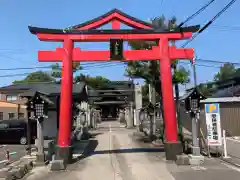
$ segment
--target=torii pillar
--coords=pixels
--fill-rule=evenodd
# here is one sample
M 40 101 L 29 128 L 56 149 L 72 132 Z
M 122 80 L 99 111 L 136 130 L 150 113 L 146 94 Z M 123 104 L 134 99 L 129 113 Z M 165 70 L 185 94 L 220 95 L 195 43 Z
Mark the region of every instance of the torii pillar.
M 72 122 L 71 124 L 72 114 L 72 95 L 73 79 L 72 64 L 73 62 L 72 57 L 74 44 L 72 40 L 68 38 L 65 38 L 63 42 L 62 65 L 62 72 L 61 87 L 61 91 L 60 98 L 61 96 L 60 111 L 59 132 L 62 132 L 61 133 L 58 137 L 58 148 L 56 156 L 64 160 L 68 163 L 72 161 L 72 157 L 71 136 L 71 130 Z

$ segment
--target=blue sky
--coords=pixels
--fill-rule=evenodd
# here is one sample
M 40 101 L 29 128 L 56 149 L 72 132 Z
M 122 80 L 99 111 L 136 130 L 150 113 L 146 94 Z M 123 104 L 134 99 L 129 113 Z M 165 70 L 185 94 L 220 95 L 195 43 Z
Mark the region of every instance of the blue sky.
M 25 0 L 1 0 L 0 5 L 1 9 L 0 14 L 1 29 L 0 27 L 0 55 L 1 65 L 0 69 L 5 68 L 26 67 L 45 66 L 49 63 L 39 63 L 37 59 L 37 50 L 53 49 L 60 45 L 56 43 L 40 42 L 35 36 L 30 34 L 27 27 L 29 25 L 52 28 L 64 28 L 73 25 L 78 24 L 101 15 L 114 8 L 118 8 L 128 14 L 143 20 L 147 21 L 151 18 L 164 14 L 168 18 L 176 16 L 179 23 L 197 10 L 202 5 L 210 0 L 151 0 L 147 1 L 139 0 L 123 0 L 119 1 L 107 0 L 90 0 L 86 1 L 78 0 L 71 0 L 67 1 L 57 0 L 43 0 L 39 1 Z M 198 58 L 205 59 L 224 61 L 238 62 L 239 41 L 240 37 L 240 22 L 237 15 L 240 6 L 240 2 L 238 1 L 210 27 L 187 46 L 195 48 Z M 81 72 L 94 76 L 99 75 L 105 76 L 113 80 L 118 80 L 127 79 L 124 75 L 124 66 L 107 64 L 105 68 L 101 65 L 86 65 L 86 69 Z M 205 11 L 197 17 L 188 23 L 187 25 L 204 24 L 211 18 L 225 5 L 230 1 L 228 0 L 218 0 Z M 197 66 L 198 83 L 212 80 L 213 76 L 218 70 L 218 68 L 201 67 Z M 92 49 L 94 50 L 107 48 L 106 44 L 100 43 L 81 44 L 82 49 Z M 15 77 L 1 77 L 0 86 L 10 84 L 13 80 L 25 78 L 23 76 Z M 15 70 L 13 71 L 0 71 L 0 75 L 17 74 L 27 72 L 31 72 L 34 70 Z M 221 64 L 211 64 L 210 65 L 220 66 Z M 238 27 L 234 31 L 232 27 Z

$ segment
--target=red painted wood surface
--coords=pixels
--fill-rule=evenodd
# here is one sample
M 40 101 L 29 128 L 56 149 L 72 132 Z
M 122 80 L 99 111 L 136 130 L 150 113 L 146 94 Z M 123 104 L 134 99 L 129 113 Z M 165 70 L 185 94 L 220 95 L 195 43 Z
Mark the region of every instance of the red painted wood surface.
M 173 91 L 172 77 L 171 66 L 171 62 L 169 58 L 168 38 L 163 38 L 159 43 L 159 50 L 161 54 L 162 57 L 160 61 L 160 69 L 161 77 L 160 75 L 162 87 L 161 85 L 161 87 L 163 100 L 163 108 L 164 112 L 165 128 L 166 141 L 169 142 L 174 142 L 178 141 L 178 139 L 176 113 L 174 98 Z
M 74 48 L 73 51 L 73 61 L 77 62 L 96 61 L 110 61 L 110 55 L 109 51 L 81 51 L 80 48 Z M 124 56 L 126 61 L 149 60 L 158 60 L 162 59 L 160 51 L 158 45 L 151 50 L 130 50 L 124 51 Z M 61 62 L 63 57 L 64 49 L 62 48 L 57 48 L 56 51 L 39 51 L 38 54 L 38 60 L 41 62 Z M 171 60 L 180 59 L 193 59 L 194 55 L 194 50 L 189 48 L 190 49 L 178 49 L 175 47 L 169 47 L 169 57 Z
M 59 42 L 63 42 L 65 38 L 67 38 L 71 39 L 76 42 L 108 42 L 111 38 L 122 39 L 126 41 L 133 40 L 147 40 L 151 41 L 152 40 L 156 40 L 164 38 L 166 38 L 170 40 L 178 40 L 187 39 L 193 36 L 191 32 L 185 32 L 183 33 L 169 33 L 149 34 L 89 34 L 85 35 L 77 34 L 40 34 L 42 33 L 37 34 L 39 40 L 44 41 Z
M 67 147 L 72 144 L 71 143 L 72 115 L 72 91 L 73 81 L 72 64 L 72 60 L 73 44 L 72 40 L 68 39 L 65 39 L 64 44 L 64 50 L 62 54 L 62 70 L 61 89 L 60 110 L 59 132 L 58 143 L 59 147 Z
M 138 22 L 136 22 L 128 18 L 123 16 L 120 14 L 115 12 L 115 13 L 112 14 L 104 18 L 103 18 L 99 21 L 92 23 L 80 28 L 77 29 L 80 30 L 85 30 L 92 29 L 96 29 L 114 20 L 118 20 L 118 21 L 123 23 L 133 28 L 142 29 L 151 29 L 152 27 L 142 24 Z

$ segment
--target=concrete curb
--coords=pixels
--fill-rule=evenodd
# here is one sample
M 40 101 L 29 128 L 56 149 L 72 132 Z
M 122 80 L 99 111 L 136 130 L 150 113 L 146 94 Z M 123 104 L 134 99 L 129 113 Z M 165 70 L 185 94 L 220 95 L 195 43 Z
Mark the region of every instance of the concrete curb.
M 21 161 L 14 163 L 19 165 L 14 166 L 12 165 L 8 167 L 0 169 L 0 179 L 9 180 L 14 180 L 23 178 L 26 174 L 32 170 L 34 165 L 33 166 L 33 161 L 28 161 L 29 160 L 25 161 Z

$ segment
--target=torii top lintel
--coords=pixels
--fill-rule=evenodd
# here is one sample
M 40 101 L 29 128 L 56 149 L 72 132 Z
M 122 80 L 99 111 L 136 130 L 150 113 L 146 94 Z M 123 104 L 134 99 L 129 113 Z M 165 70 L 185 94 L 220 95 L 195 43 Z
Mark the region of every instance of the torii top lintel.
M 111 38 L 122 39 L 126 41 L 136 40 L 140 40 L 157 41 L 161 39 L 176 40 L 186 39 L 192 37 L 192 33 L 197 32 L 200 27 L 199 25 L 180 28 L 175 28 L 171 30 L 154 29 L 150 23 L 140 20 L 124 13 L 117 9 L 115 9 L 101 16 L 91 20 L 78 25 L 72 26 L 68 28 L 62 29 L 57 29 L 41 28 L 37 27 L 29 26 L 29 29 L 32 34 L 36 34 L 41 41 L 53 41 L 62 42 L 68 39 L 74 42 L 108 42 Z M 78 48 L 73 48 L 73 61 L 92 61 L 96 60 L 98 61 L 109 60 L 109 51 L 83 51 Z M 124 54 L 127 60 L 150 60 L 157 59 L 161 58 L 157 49 L 154 46 L 152 50 L 139 50 L 125 51 Z M 174 47 L 169 47 L 170 59 L 192 59 L 194 53 L 193 49 L 177 49 Z M 59 48 L 55 51 L 39 51 L 38 57 L 40 61 L 51 61 L 48 59 L 54 59 L 54 61 L 61 61 L 62 57 L 63 49 Z M 110 22 L 112 22 L 112 30 L 104 30 L 96 29 Z M 136 29 L 120 29 L 120 22 L 134 28 Z M 166 41 L 166 47 L 168 44 Z
M 129 15 L 117 9 L 114 9 L 104 14 L 103 15 L 93 19 L 77 25 L 69 27 L 71 29 L 83 30 L 94 29 L 98 28 L 112 21 L 120 22 L 125 24 L 129 26 L 130 27 L 138 29 L 152 29 L 152 24 L 149 23 L 136 18 Z
M 45 41 L 63 41 L 62 37 L 57 36 L 56 34 L 63 34 L 67 35 L 68 34 L 73 41 L 108 41 L 110 35 L 112 39 L 113 38 L 121 38 L 120 34 L 123 34 L 122 39 L 127 40 L 153 40 L 165 37 L 169 39 L 176 39 L 176 40 L 188 38 L 192 37 L 192 33 L 198 31 L 200 26 L 193 26 L 180 28 L 176 28 L 170 31 L 168 30 L 164 30 L 160 29 L 160 30 L 153 29 L 152 24 L 138 19 L 127 14 L 117 9 L 114 9 L 103 15 L 86 22 L 73 26 L 63 29 L 56 29 L 42 28 L 30 26 L 29 27 L 30 32 L 38 35 L 39 39 Z M 112 28 L 115 30 L 98 30 L 96 29 L 110 22 L 112 22 Z M 135 29 L 129 30 L 120 30 L 120 23 L 125 24 Z M 49 38 L 44 38 L 43 34 L 48 34 Z M 86 35 L 83 39 L 78 35 Z M 94 34 L 96 37 L 88 37 Z M 99 36 L 104 36 L 100 39 Z M 55 36 L 51 35 L 49 34 L 55 34 Z

